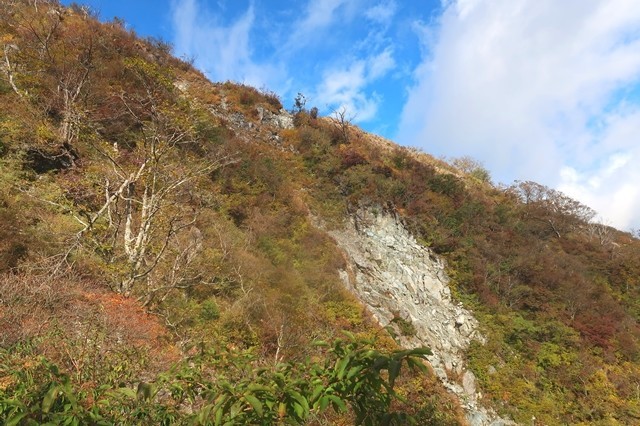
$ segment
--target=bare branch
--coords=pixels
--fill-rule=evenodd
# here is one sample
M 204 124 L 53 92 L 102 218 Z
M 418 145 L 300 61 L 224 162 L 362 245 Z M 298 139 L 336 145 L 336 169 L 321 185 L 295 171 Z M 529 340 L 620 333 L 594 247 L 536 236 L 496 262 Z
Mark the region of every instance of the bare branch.
M 89 226 L 89 224 L 76 215 L 70 207 L 69 207 L 54 201 L 45 199 L 34 195 L 28 191 L 23 189 L 18 186 L 14 185 L 14 187 L 22 193 L 33 199 L 56 207 L 62 209 L 63 214 L 71 214 L 71 216 L 85 228 Z
M 13 68 L 9 56 L 9 52 L 11 49 L 18 50 L 18 47 L 14 44 L 6 44 L 4 48 L 5 70 L 7 75 L 9 83 L 13 90 L 19 97 L 23 97 L 23 95 L 15 84 Z
M 333 116 L 334 123 L 340 131 L 342 138 L 345 143 L 349 143 L 349 129 L 352 125 L 352 121 L 355 119 L 355 115 L 348 115 L 348 111 L 346 107 L 342 106 L 339 110 L 333 110 L 332 114 Z

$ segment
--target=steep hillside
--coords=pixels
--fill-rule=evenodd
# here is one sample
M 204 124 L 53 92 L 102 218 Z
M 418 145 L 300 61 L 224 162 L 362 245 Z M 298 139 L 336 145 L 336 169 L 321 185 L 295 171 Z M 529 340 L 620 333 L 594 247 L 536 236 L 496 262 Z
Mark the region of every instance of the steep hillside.
M 314 110 L 285 111 L 277 95 L 234 83 L 212 83 L 187 63 L 170 56 L 170 47 L 160 41 L 139 39 L 118 22 L 100 23 L 80 7 L 65 9 L 53 1 L 5 1 L 0 7 L 0 219 L 0 421 L 16 424 L 53 423 L 236 424 L 407 424 L 501 424 L 634 424 L 640 422 L 640 242 L 633 236 L 591 221 L 594 212 L 557 191 L 532 182 L 517 182 L 509 187 L 492 186 L 488 172 L 468 158 L 447 163 L 363 132 L 341 117 L 317 117 Z M 421 374 L 420 356 L 427 356 L 431 369 Z M 409 352 L 400 350 L 424 345 L 433 350 Z

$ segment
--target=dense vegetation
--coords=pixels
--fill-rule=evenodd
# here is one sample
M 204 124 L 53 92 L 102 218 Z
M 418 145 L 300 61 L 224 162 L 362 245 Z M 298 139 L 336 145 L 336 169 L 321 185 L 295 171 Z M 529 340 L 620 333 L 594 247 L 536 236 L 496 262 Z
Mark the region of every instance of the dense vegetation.
M 327 198 L 347 203 L 347 207 L 364 203 L 383 205 L 402 214 L 416 236 L 448 260 L 452 288 L 458 297 L 479 316 L 488 340 L 486 345 L 476 344 L 468 353 L 470 365 L 480 380 L 484 395 L 500 411 L 523 423 L 534 417 L 542 424 L 633 424 L 640 418 L 638 323 L 638 252 L 640 244 L 633 236 L 592 221 L 594 211 L 559 192 L 532 182 L 516 182 L 511 186 L 497 188 L 488 184 L 486 171 L 466 158 L 458 163 L 474 165 L 467 173 L 428 159 L 422 154 L 394 147 L 373 146 L 356 131 L 346 145 L 338 140 L 335 131 L 310 123 L 298 131 L 298 148 L 316 179 L 314 191 L 321 204 L 313 205 L 321 212 Z
M 404 424 L 409 416 L 446 423 L 455 419 L 456 411 L 435 409 L 452 403 L 432 377 L 413 373 L 395 382 L 403 362 L 419 372 L 423 365 L 413 360 L 424 352 L 402 352 L 364 313 L 361 306 L 342 288 L 337 271 L 344 261 L 329 238 L 311 225 L 301 190 L 306 174 L 289 175 L 300 163 L 296 156 L 263 142 L 264 134 L 250 138 L 233 130 L 226 117 L 257 119 L 257 106 L 276 114 L 282 106 L 275 95 L 229 83 L 213 85 L 188 64 L 170 57 L 166 44 L 153 40 L 140 40 L 118 22 L 100 24 L 82 8 L 64 9 L 54 2 L 3 2 L 1 21 L 4 61 L 0 83 L 0 141 L 1 145 L 0 214 L 5 225 L 0 228 L 0 417 L 1 423 L 194 423 L 269 424 L 281 422 Z M 225 101 L 230 107 L 221 118 L 211 113 L 210 106 Z M 347 342 L 341 340 L 344 330 L 354 334 Z M 332 342 L 328 349 L 314 343 L 319 340 Z M 188 85 L 187 93 L 177 83 Z
M 556 191 L 529 181 L 506 187 L 492 186 L 488 172 L 470 159 L 458 159 L 450 165 L 419 152 L 390 144 L 352 127 L 344 114 L 325 119 L 299 105 L 293 129 L 279 130 L 260 123 L 265 113 L 278 114 L 282 105 L 276 95 L 233 83 L 212 84 L 188 64 L 170 56 L 170 47 L 158 40 L 140 40 L 117 21 L 101 24 L 81 7 L 61 8 L 55 1 L 5 1 L 0 7 L 1 62 L 0 103 L 0 421 L 101 423 L 240 422 L 271 424 L 280 421 L 321 424 L 387 421 L 402 425 L 410 414 L 420 424 L 458 424 L 461 410 L 431 375 L 407 374 L 395 381 L 402 360 L 418 369 L 417 353 L 401 352 L 343 287 L 338 274 L 345 261 L 332 240 L 312 224 L 315 216 L 334 227 L 362 206 L 380 206 L 401 215 L 419 241 L 447 258 L 454 294 L 478 315 L 488 344 L 473 346 L 467 356 L 488 404 L 519 422 L 590 424 L 634 424 L 640 420 L 640 293 L 640 243 L 633 236 L 593 222 L 593 211 Z M 320 340 L 334 342 L 328 347 L 313 344 Z M 353 333 L 344 341 L 342 331 Z

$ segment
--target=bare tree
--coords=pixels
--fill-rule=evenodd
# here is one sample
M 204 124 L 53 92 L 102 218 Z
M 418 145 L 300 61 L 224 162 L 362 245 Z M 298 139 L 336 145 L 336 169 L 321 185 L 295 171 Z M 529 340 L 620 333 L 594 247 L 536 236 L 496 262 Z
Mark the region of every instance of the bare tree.
M 30 93 L 30 99 L 43 108 L 58 126 L 59 140 L 66 151 L 73 152 L 71 146 L 77 137 L 79 128 L 84 116 L 82 102 L 89 94 L 90 78 L 95 67 L 94 38 L 98 28 L 98 24 L 88 19 L 88 15 L 78 15 L 70 16 L 54 2 L 42 1 L 41 4 L 49 6 L 38 13 L 38 2 L 34 2 L 34 12 L 23 9 L 15 12 L 15 24 L 12 28 L 17 36 L 14 42 L 4 42 L 4 57 L 3 70 L 13 91 L 21 97 Z M 84 20 L 83 25 L 74 25 L 73 20 Z M 21 80 L 27 88 L 20 88 Z M 73 156 L 68 157 L 73 161 Z
M 341 109 L 333 110 L 332 117 L 334 121 L 334 124 L 340 133 L 342 139 L 345 143 L 349 143 L 349 130 L 352 125 L 352 121 L 355 119 L 355 115 L 350 115 L 346 107 L 342 105 Z
M 522 182 L 517 180 L 516 183 L 507 189 L 507 192 L 513 194 L 524 206 L 525 217 L 546 224 L 548 228 L 557 238 L 561 238 L 563 233 L 572 231 L 583 227 L 587 225 L 595 215 L 595 211 L 589 207 L 567 196 L 561 192 L 537 183 L 529 181 Z
M 20 98 L 24 95 L 18 88 L 15 81 L 14 72 L 14 66 L 10 59 L 10 52 L 13 50 L 19 50 L 18 46 L 15 44 L 5 44 L 4 49 L 4 71 L 7 76 L 8 81 L 12 89 Z
M 103 151 L 113 164 L 113 184 L 109 183 L 105 190 L 105 203 L 92 217 L 87 230 L 103 216 L 107 217 L 112 243 L 120 247 L 126 256 L 129 267 L 129 273 L 120 283 L 118 291 L 129 294 L 135 282 L 149 275 L 164 257 L 166 251 L 182 232 L 194 232 L 197 212 L 191 211 L 185 204 L 189 197 L 189 184 L 234 160 L 231 156 L 220 155 L 216 158 L 209 158 L 206 163 L 193 165 L 177 164 L 166 157 L 180 144 L 193 143 L 187 130 L 175 130 L 168 132 L 153 122 L 145 124 L 145 138 L 139 153 L 141 161 L 135 170 L 129 171 L 127 166 Z M 199 243 L 195 242 L 180 250 L 175 259 L 172 282 L 176 282 L 175 275 L 182 266 L 191 262 L 193 254 L 198 248 Z
M 491 177 L 489 171 L 484 167 L 482 163 L 469 156 L 462 156 L 464 157 L 459 157 L 452 160 L 452 165 L 459 169 L 463 172 L 483 182 L 491 182 Z
M 593 221 L 595 222 L 590 222 L 586 228 L 586 232 L 588 236 L 591 240 L 596 240 L 600 245 L 604 247 L 608 246 L 612 244 L 614 239 L 614 229 L 610 225 L 600 222 Z
M 165 269 L 164 286 L 180 286 L 181 282 L 177 275 L 185 270 L 201 247 L 198 238 L 183 238 L 184 234 L 197 235 L 196 220 L 199 212 L 189 204 L 192 196 L 191 186 L 217 169 L 235 161 L 235 156 L 221 152 L 210 152 L 203 158 L 191 149 L 199 143 L 197 132 L 187 112 L 182 113 L 165 101 L 171 97 L 172 85 L 154 74 L 158 71 L 151 64 L 135 61 L 129 65 L 143 90 L 138 93 L 120 93 L 115 97 L 122 105 L 138 130 L 139 138 L 126 152 L 105 148 L 100 144 L 92 145 L 111 165 L 111 173 L 105 177 L 105 200 L 101 207 L 89 215 L 81 233 L 85 236 L 93 236 L 96 245 L 109 247 L 110 261 L 126 260 L 127 272 L 119 280 L 117 291 L 127 294 L 131 292 L 136 282 L 147 279 L 146 292 L 156 292 L 158 286 L 152 282 L 152 273 L 162 261 L 174 264 Z

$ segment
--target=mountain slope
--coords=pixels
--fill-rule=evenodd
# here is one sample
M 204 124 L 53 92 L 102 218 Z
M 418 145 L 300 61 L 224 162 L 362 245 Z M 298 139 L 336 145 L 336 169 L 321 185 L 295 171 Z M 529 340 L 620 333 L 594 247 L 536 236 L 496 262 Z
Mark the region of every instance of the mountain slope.
M 340 117 L 318 117 L 306 109 L 287 114 L 276 95 L 233 83 L 212 83 L 186 63 L 171 57 L 165 43 L 139 39 L 117 22 L 100 23 L 80 8 L 64 9 L 54 2 L 14 1 L 0 6 L 3 60 L 0 84 L 0 218 L 0 295 L 0 413 L 11 399 L 42 408 L 45 395 L 63 398 L 53 382 L 76 390 L 82 406 L 112 418 L 126 406 L 153 421 L 185 421 L 204 405 L 201 392 L 195 400 L 136 397 L 114 388 L 144 390 L 147 382 L 160 389 L 188 389 L 186 376 L 211 381 L 206 365 L 216 365 L 240 383 L 252 376 L 248 370 L 333 356 L 311 342 L 337 339 L 345 329 L 360 339 L 376 338 L 376 350 L 393 350 L 411 341 L 416 316 L 392 311 L 389 328 L 344 286 L 343 277 L 354 264 L 338 235 L 369 214 L 395 218 L 414 240 L 444 260 L 451 297 L 475 315 L 482 337 L 458 353 L 469 369 L 435 366 L 437 374 L 405 376 L 396 386 L 409 402 L 394 401 L 393 408 L 416 416 L 422 424 L 457 424 L 465 421 L 461 405 L 436 378 L 462 384 L 467 370 L 478 380 L 472 393 L 479 403 L 518 423 L 555 424 L 632 424 L 640 419 L 639 314 L 640 243 L 633 236 L 590 221 L 591 210 L 556 191 L 531 182 L 518 182 L 507 188 L 492 186 L 487 171 L 465 158 L 451 165 L 361 131 Z M 354 412 L 337 409 L 316 417 L 313 424 L 353 423 Z M 245 400 L 245 414 L 266 406 Z M 112 401 L 112 409 L 95 402 Z M 458 318 L 447 318 L 454 329 Z

